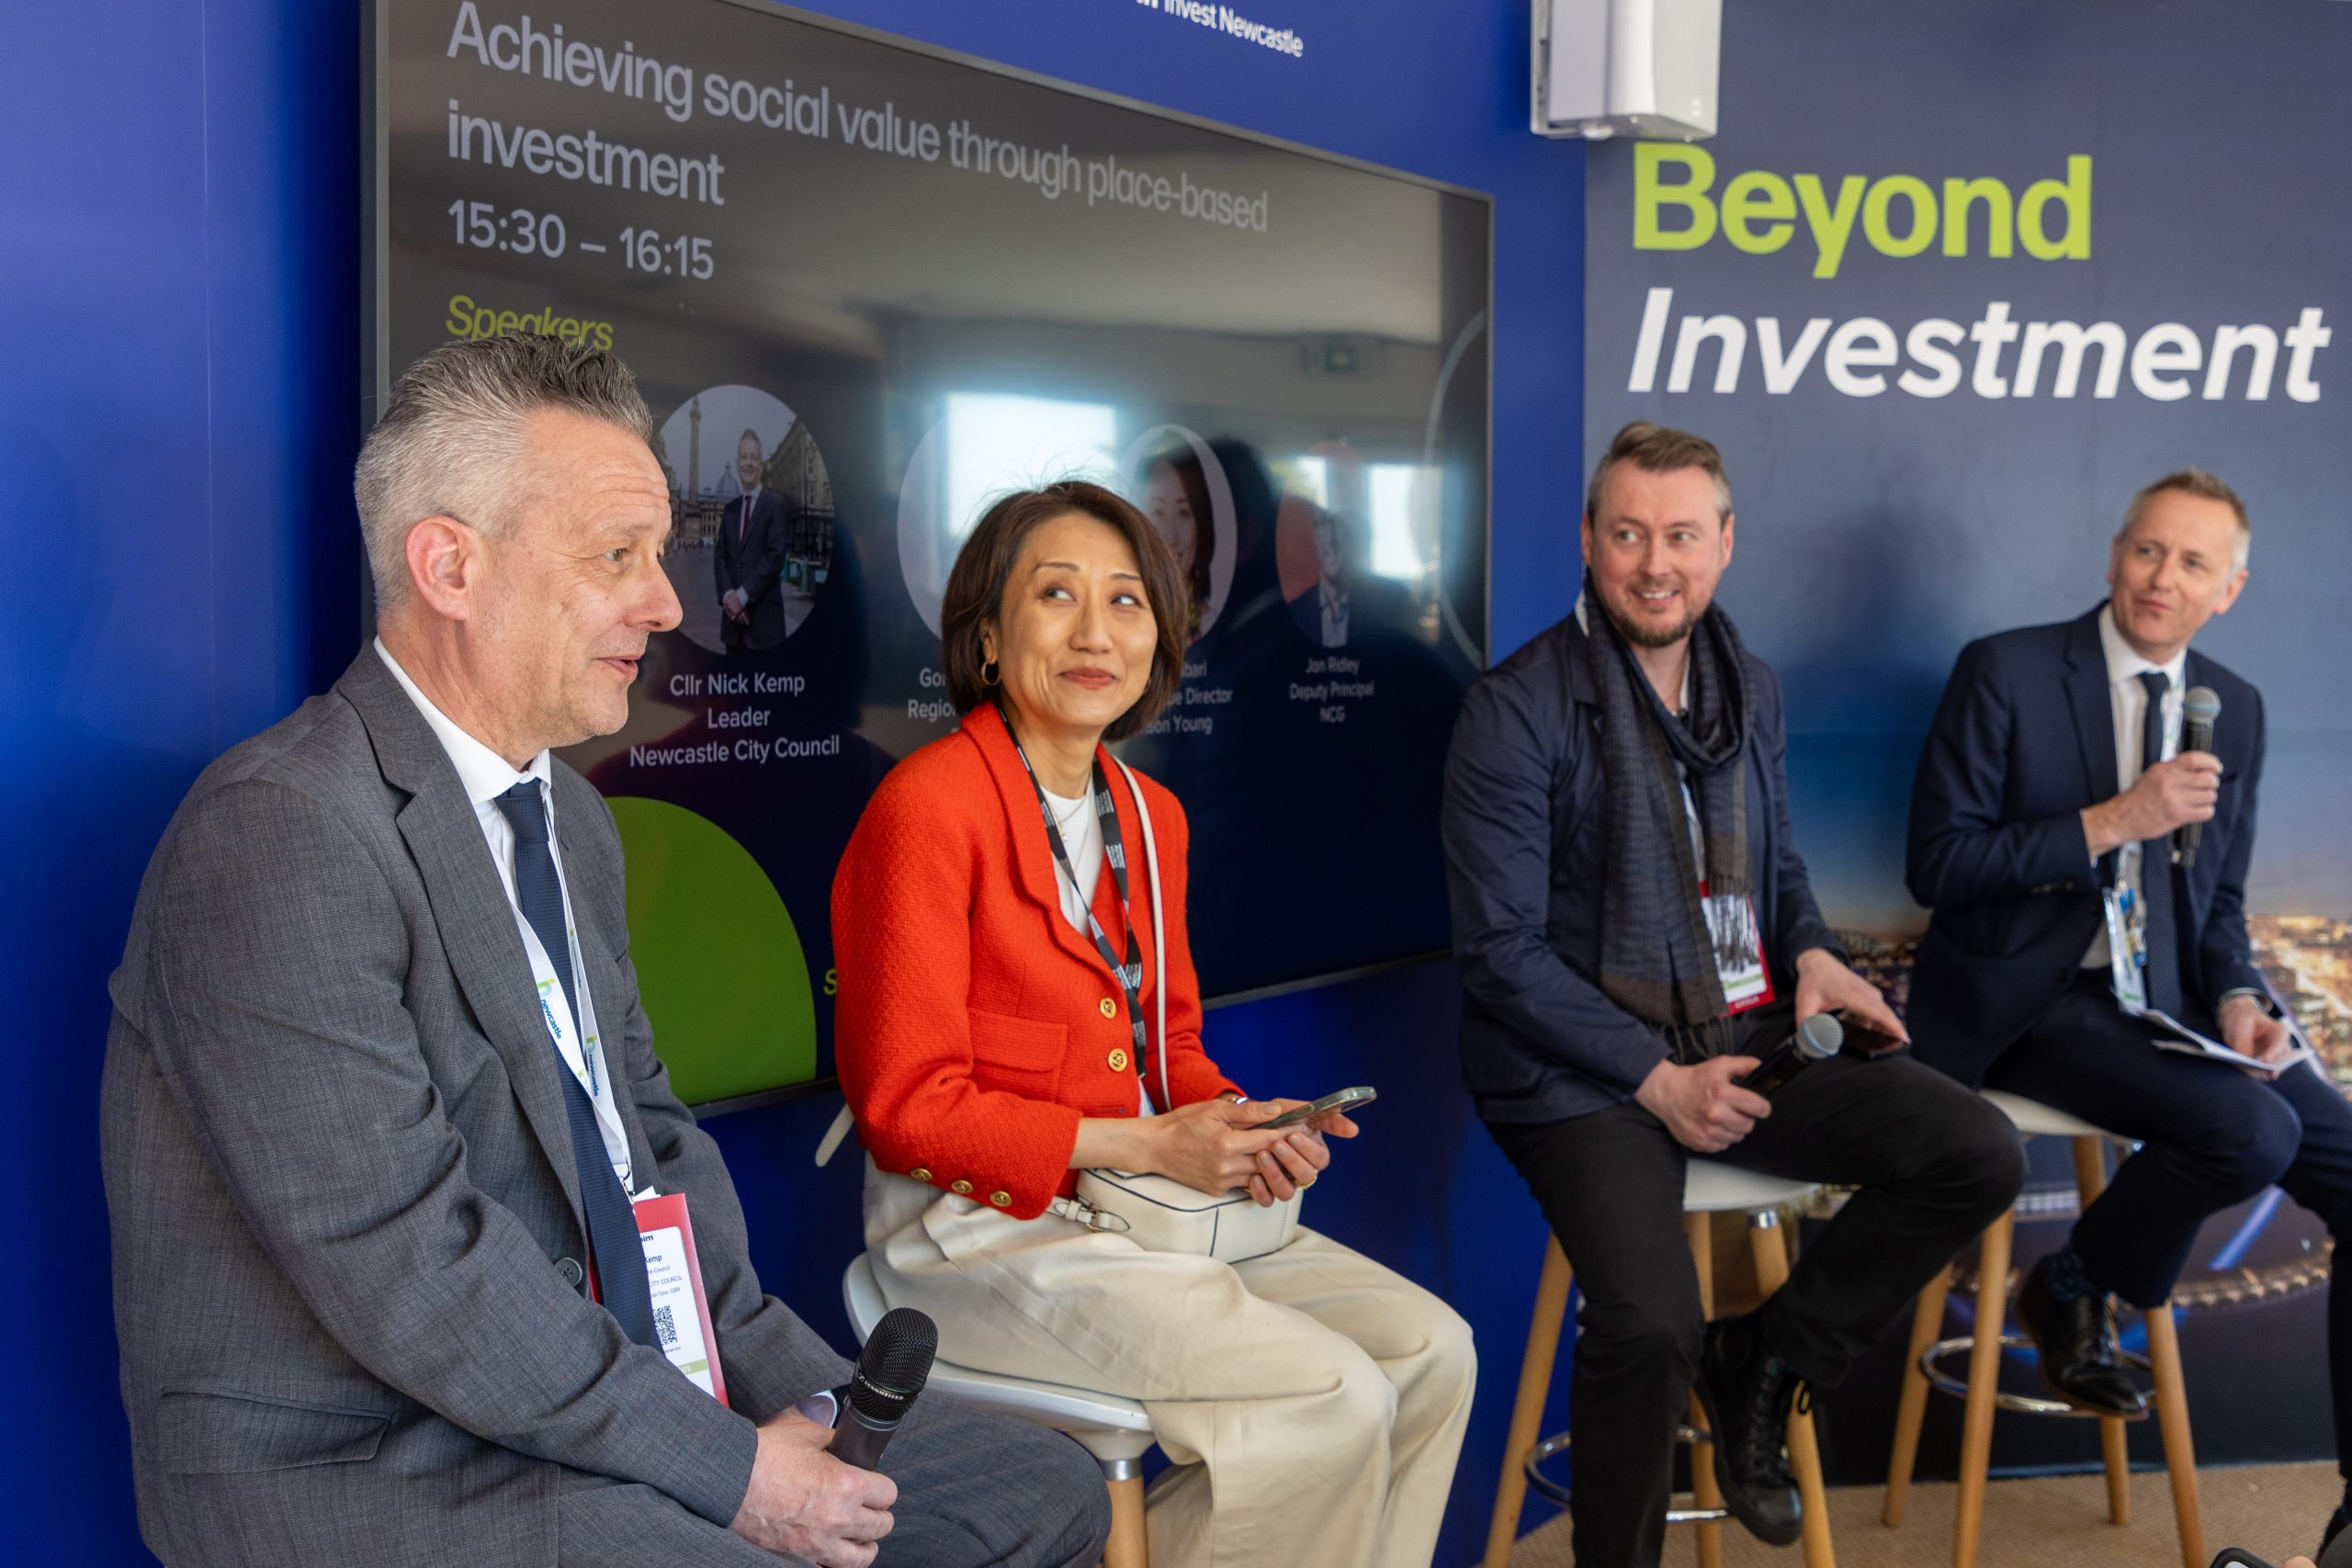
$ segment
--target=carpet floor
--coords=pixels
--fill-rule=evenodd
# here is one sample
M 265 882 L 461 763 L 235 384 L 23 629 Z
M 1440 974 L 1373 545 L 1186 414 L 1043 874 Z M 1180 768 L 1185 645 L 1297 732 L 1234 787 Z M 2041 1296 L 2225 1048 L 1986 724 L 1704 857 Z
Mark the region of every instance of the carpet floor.
M 2129 1522 L 2120 1528 L 2108 1522 L 2104 1477 L 2097 1473 L 1994 1481 L 1987 1491 L 1979 1562 L 1985 1568 L 2181 1568 L 2167 1479 L 2159 1470 L 2131 1476 Z M 2343 1493 L 2335 1465 L 2321 1463 L 2206 1469 L 2199 1477 L 2207 1559 L 2225 1546 L 2240 1546 L 2275 1565 L 2316 1548 L 2320 1531 Z M 1957 1487 L 1952 1483 L 1922 1483 L 1913 1486 L 1902 1527 L 1891 1529 L 1881 1522 L 1883 1487 L 1846 1487 L 1830 1493 L 1832 1540 L 1838 1568 L 1947 1568 L 1951 1558 Z M 1569 1521 L 1561 1516 L 1521 1539 L 1512 1554 L 1512 1568 L 1571 1568 Z M 1768 1548 L 1734 1524 L 1723 1529 L 1724 1568 L 1803 1568 L 1798 1548 Z M 1695 1562 L 1695 1531 L 1676 1526 L 1669 1531 L 1665 1562 L 1673 1568 Z

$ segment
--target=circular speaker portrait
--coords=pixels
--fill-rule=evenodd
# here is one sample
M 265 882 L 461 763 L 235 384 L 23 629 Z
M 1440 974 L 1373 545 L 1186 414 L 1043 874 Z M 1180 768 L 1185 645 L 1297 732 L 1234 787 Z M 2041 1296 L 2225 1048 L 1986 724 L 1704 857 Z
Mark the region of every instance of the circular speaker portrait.
M 834 538 L 832 494 L 823 459 L 808 427 L 784 401 L 763 390 L 740 384 L 704 389 L 673 412 L 656 435 L 655 451 L 669 480 L 673 525 L 663 563 L 684 610 L 680 632 L 700 648 L 726 655 L 761 654 L 781 646 L 809 615 L 831 570 Z
M 1228 479 L 1218 459 L 1200 435 L 1181 426 L 1166 423 L 1146 432 L 1129 446 L 1122 468 L 1126 494 L 1172 547 L 1188 585 L 1190 639 L 1196 641 L 1213 627 L 1226 603 L 1234 572 L 1237 540 L 1234 502 Z

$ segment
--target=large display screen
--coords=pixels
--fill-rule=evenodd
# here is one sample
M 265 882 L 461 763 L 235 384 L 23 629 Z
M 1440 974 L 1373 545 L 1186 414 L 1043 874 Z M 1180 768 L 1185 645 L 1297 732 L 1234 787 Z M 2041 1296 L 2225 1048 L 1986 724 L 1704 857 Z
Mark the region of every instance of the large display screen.
M 941 589 L 960 543 L 993 496 L 1070 474 L 1112 483 L 1147 512 L 1188 566 L 1190 646 L 1178 700 L 1123 755 L 1174 790 L 1191 818 L 1191 940 L 1211 998 L 1315 979 L 1442 949 L 1448 925 L 1434 817 L 1441 757 L 1461 693 L 1486 660 L 1490 202 L 1483 197 L 1256 139 L 795 13 L 721 0 L 382 0 L 375 15 L 373 386 L 450 338 L 545 331 L 610 348 L 631 366 L 654 412 L 676 519 L 665 560 L 685 618 L 650 648 L 627 729 L 568 754 L 609 798 L 628 847 L 632 951 L 662 1055 L 689 1102 L 735 1100 L 831 1075 L 830 887 L 839 854 L 878 780 L 898 759 L 954 729 L 936 639 Z

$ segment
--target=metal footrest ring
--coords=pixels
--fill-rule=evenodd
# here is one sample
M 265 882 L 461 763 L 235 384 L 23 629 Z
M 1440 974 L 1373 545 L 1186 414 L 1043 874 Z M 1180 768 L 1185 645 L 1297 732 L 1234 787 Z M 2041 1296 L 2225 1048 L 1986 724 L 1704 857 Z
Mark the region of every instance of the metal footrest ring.
M 1953 1355 L 1973 1350 L 1973 1335 L 1941 1340 L 1921 1354 L 1919 1369 L 1935 1391 L 1964 1400 L 1970 1392 L 1966 1379 L 1946 1371 L 1939 1362 Z M 2079 1408 L 2062 1400 L 2013 1393 L 1996 1389 L 1993 1397 L 1996 1408 L 2023 1415 L 2096 1419 L 2105 1418 L 2103 1413 Z M 2004 1348 L 2031 1348 L 2033 1341 L 2023 1333 L 2005 1333 L 2000 1339 Z M 2151 1366 L 2144 1355 L 2121 1353 L 2118 1359 L 2148 1372 Z M 2147 1419 L 2145 1409 L 2138 1415 L 2112 1417 L 2129 1422 Z
M 1535 1492 L 1563 1508 L 1572 1506 L 1573 1498 L 1571 1488 L 1544 1474 L 1540 1467 L 1544 1461 L 1569 1449 L 1572 1435 L 1564 1433 L 1542 1439 L 1532 1448 L 1523 1467 L 1528 1484 Z M 1675 1494 L 1664 1517 L 1668 1524 L 1714 1523 L 1732 1517 L 1726 1507 L 1700 1507 L 1689 1494 Z M 1687 1446 L 1710 1441 L 1707 1434 L 1687 1425 L 1678 1427 L 1675 1440 Z

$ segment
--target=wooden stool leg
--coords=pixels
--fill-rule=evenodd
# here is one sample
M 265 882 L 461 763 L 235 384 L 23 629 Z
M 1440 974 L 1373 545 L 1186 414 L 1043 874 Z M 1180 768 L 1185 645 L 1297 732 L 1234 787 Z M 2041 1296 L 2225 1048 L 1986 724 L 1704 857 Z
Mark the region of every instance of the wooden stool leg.
M 2202 1529 L 2192 1441 L 2175 1321 L 2168 1303 L 2143 1314 L 2159 1420 L 2183 1560 L 2188 1568 L 2202 1568 L 2207 1560 Z
M 1974 1568 L 1980 1536 L 1999 1370 L 2016 1211 L 2012 1207 L 1985 1233 L 1981 1245 L 1973 1346 L 1964 1415 L 1953 1556 L 1954 1568 Z
M 2125 1422 L 2120 1417 L 2101 1417 L 2099 1423 L 2111 1524 L 2121 1526 L 2129 1523 L 2129 1468 Z M 2072 1140 L 2080 1211 L 2086 1211 L 2103 1192 L 2106 1184 L 2105 1148 L 2102 1139 L 2086 1135 Z
M 1714 1308 L 1712 1214 L 1702 1212 L 1685 1213 L 1684 1223 L 1700 1292 L 1702 1321 L 1713 1317 Z M 1713 1444 L 1702 1441 L 1693 1445 L 1690 1456 L 1693 1501 L 1701 1508 L 1721 1507 L 1723 1498 L 1713 1470 Z M 1710 1522 L 1695 1526 L 1696 1552 L 1699 1568 L 1720 1568 L 1722 1551 L 1722 1525 Z M 1708 1429 L 1695 1389 L 1689 1396 L 1691 1427 L 1704 1434 Z
M 1539 1280 L 1483 1563 L 1485 1568 L 1508 1568 L 1527 1488 L 1523 1463 L 1541 1436 L 1539 1429 L 1564 1325 L 1572 1272 L 1555 1235 L 1547 1239 L 1545 1259 Z
M 1800 1411 L 1792 1413 L 1787 1434 L 1788 1450 L 1802 1504 L 1802 1548 L 1806 1568 L 1834 1568 L 1825 1484 L 1810 1413 Z M 1750 1238 L 1761 1295 L 1769 1297 L 1785 1282 L 1789 1270 L 1786 1245 L 1776 1211 L 1765 1210 L 1750 1215 Z
M 1143 1483 L 1140 1473 L 1106 1482 L 1113 1520 L 1102 1560 L 1102 1568 L 1147 1568 L 1147 1554 Z
M 1883 1519 L 1890 1528 L 1901 1524 L 1914 1472 L 1931 1386 L 1920 1366 L 1923 1355 L 1939 1339 L 1952 1277 L 1948 1266 L 1919 1294 L 1909 1340 L 1894 1435 Z

